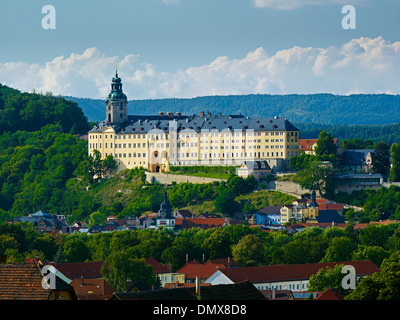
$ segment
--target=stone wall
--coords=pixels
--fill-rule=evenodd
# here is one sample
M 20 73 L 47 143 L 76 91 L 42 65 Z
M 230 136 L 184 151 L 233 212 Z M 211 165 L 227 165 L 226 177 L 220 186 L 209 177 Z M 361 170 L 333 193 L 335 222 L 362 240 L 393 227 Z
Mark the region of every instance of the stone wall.
M 297 183 L 289 181 L 272 181 L 267 184 L 266 183 L 267 189 L 274 190 L 291 195 L 298 197 L 299 197 L 304 194 L 309 193 L 311 194 L 311 190 L 303 189 Z M 318 197 L 318 193 L 317 191 L 317 195 Z
M 217 181 L 221 182 L 222 181 L 227 181 L 222 179 L 221 179 L 201 177 L 185 175 L 181 175 L 164 173 L 146 172 L 146 181 L 150 183 L 171 184 L 172 182 L 181 183 L 187 183 L 206 184 L 211 183 Z

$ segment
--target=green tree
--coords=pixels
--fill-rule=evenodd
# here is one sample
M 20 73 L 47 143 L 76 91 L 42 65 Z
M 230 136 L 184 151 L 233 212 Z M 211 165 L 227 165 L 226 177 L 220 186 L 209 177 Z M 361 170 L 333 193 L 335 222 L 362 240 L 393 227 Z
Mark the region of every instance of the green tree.
M 91 227 L 95 225 L 103 225 L 105 224 L 107 219 L 106 214 L 103 213 L 99 211 L 96 211 L 91 214 L 90 213 L 89 220 L 89 227 Z
M 209 259 L 222 258 L 231 256 L 231 250 L 230 246 L 232 244 L 230 240 L 229 234 L 219 227 L 218 229 L 213 230 L 212 234 L 203 242 L 202 248 L 206 250 L 209 255 Z
M 331 287 L 337 290 L 343 294 L 349 294 L 348 290 L 344 290 L 342 286 L 342 281 L 345 275 L 342 272 L 343 264 L 334 266 L 333 268 L 328 267 L 320 269 L 317 273 L 311 276 L 309 282 L 308 287 L 308 291 L 325 291 L 326 287 Z
M 113 176 L 117 170 L 118 166 L 117 162 L 116 161 L 113 156 L 114 155 L 108 155 L 103 161 L 104 173 L 110 175 L 108 176 Z
M 297 173 L 297 180 L 301 188 L 306 189 L 312 190 L 313 188 L 320 193 L 322 197 L 332 197 L 334 193 L 335 185 L 335 177 L 338 170 L 332 167 L 333 166 L 326 165 L 320 161 L 313 161 L 304 169 L 298 172 Z
M 352 293 L 345 297 L 348 300 L 400 300 L 400 264 L 398 254 L 397 252 L 396 254 L 384 260 L 381 266 L 380 271 L 361 279 L 360 282 Z
M 353 260 L 369 260 L 379 267 L 383 261 L 385 259 L 389 257 L 390 256 L 390 252 L 379 246 L 370 246 L 360 245 L 353 253 L 352 261 Z
M 388 145 L 384 142 L 381 142 L 376 145 L 375 153 L 372 157 L 372 168 L 374 173 L 379 173 L 383 175 L 387 175 L 389 173 L 390 169 L 390 149 Z
M 118 251 L 113 253 L 105 260 L 101 270 L 101 272 L 105 279 L 107 281 L 115 287 L 118 291 L 123 292 L 127 290 L 127 281 L 135 282 L 142 281 L 149 287 L 156 284 L 157 282 L 156 276 L 154 275 L 152 266 L 147 266 L 144 259 L 140 259 L 132 258 L 128 251 Z
M 232 216 L 237 212 L 241 210 L 240 205 L 235 199 L 235 197 L 236 197 L 234 192 L 230 190 L 225 190 L 216 198 L 214 204 L 217 211 L 229 216 Z
M 327 250 L 325 255 L 321 262 L 332 262 L 347 261 L 351 260 L 355 246 L 354 242 L 350 239 L 346 237 L 337 237 L 332 239 Z
M 266 261 L 265 256 L 265 246 L 261 240 L 257 236 L 249 234 L 241 238 L 237 244 L 233 246 L 232 252 L 233 254 L 233 259 L 243 266 L 263 265 Z
M 390 174 L 389 179 L 392 182 L 400 182 L 400 147 L 398 143 L 393 143 L 390 149 L 391 156 L 392 162 L 392 166 L 390 170 Z
M 336 154 L 337 149 L 333 139 L 332 135 L 324 130 L 322 131 L 321 131 L 318 137 L 317 144 L 315 148 L 315 152 L 317 156 Z
M 56 239 L 51 235 L 47 233 L 39 235 L 35 240 L 34 240 L 32 245 L 31 248 L 39 251 L 42 252 L 46 260 L 52 260 L 57 252 L 58 246 L 56 242 Z
M 80 239 L 75 237 L 71 237 L 71 238 L 66 240 L 63 246 L 64 253 L 67 258 L 68 262 L 85 262 L 86 260 L 90 260 L 91 257 L 89 249 L 84 241 Z

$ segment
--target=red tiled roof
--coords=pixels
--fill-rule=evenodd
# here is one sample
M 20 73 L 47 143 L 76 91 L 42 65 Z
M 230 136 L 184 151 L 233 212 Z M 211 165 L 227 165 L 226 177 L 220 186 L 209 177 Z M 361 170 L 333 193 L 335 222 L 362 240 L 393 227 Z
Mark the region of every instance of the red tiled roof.
M 321 198 L 317 198 L 316 201 L 320 206 L 320 204 L 324 204 L 329 200 L 327 199 Z M 309 199 L 308 198 L 307 203 L 311 203 L 312 201 L 312 199 Z
M 312 144 L 313 146 L 316 142 L 317 144 L 318 139 L 299 139 L 299 149 L 302 150 L 308 150 L 312 151 Z M 333 139 L 335 144 L 339 141 L 337 140 L 339 139 L 335 138 Z
M 190 262 L 175 272 L 185 274 L 185 278 L 188 279 L 195 279 L 197 275 L 200 279 L 206 279 L 211 276 L 214 272 L 218 270 L 225 269 L 225 266 L 222 264 L 203 264 L 194 262 Z
M 343 204 L 336 204 L 326 203 L 322 203 L 320 204 L 319 205 L 319 210 L 329 210 L 342 211 L 343 209 Z
M 28 264 L 0 264 L 0 300 L 48 300 L 51 290 L 47 290 L 42 287 L 43 276 L 37 263 L 30 263 Z
M 207 264 L 222 264 L 226 267 L 239 266 L 239 264 L 235 261 L 232 259 L 230 257 L 228 262 L 228 258 L 220 258 L 218 259 L 214 259 L 208 260 L 204 263 Z
M 154 274 L 169 273 L 171 272 L 171 265 L 165 265 L 157 261 L 156 259 L 152 258 L 145 258 L 145 261 L 146 265 L 151 265 L 153 268 L 153 272 Z
M 86 279 L 83 278 L 79 279 L 75 279 L 69 284 L 73 287 L 78 298 L 78 300 L 104 300 L 109 299 L 116 290 L 113 286 L 103 279 Z
M 248 280 L 253 283 L 276 282 L 280 281 L 309 279 L 311 275 L 315 274 L 321 269 L 328 267 L 332 268 L 336 265 L 344 264 L 345 265 L 352 265 L 356 270 L 356 274 L 359 276 L 364 276 L 379 271 L 378 267 L 367 259 L 366 261 L 351 261 L 341 262 L 319 263 L 304 264 L 282 265 L 263 266 L 255 267 L 248 267 L 226 268 L 219 270 L 235 283 Z
M 320 296 L 315 299 L 317 300 L 344 300 L 344 296 L 337 290 L 333 288 L 327 288 L 325 292 Z
M 165 283 L 164 288 L 168 289 L 179 288 L 184 288 L 195 287 L 196 285 L 196 283 Z M 207 286 L 211 286 L 211 284 L 209 283 L 204 283 L 204 282 L 199 285 L 202 287 Z
M 72 280 L 78 278 L 101 278 L 103 277 L 100 271 L 103 264 L 102 260 L 97 262 L 87 262 L 65 263 L 49 263 L 52 265 L 61 273 L 68 278 Z
M 225 222 L 225 218 L 184 218 L 182 222 L 182 229 L 197 228 L 207 229 L 212 228 L 216 228 L 224 226 Z

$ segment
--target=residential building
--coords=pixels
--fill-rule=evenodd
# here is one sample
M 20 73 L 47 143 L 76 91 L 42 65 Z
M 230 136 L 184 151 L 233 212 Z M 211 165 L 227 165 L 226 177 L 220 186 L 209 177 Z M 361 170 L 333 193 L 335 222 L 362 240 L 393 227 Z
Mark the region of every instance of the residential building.
M 225 218 L 186 218 L 181 221 L 181 230 L 186 230 L 192 228 L 210 229 L 213 228 L 223 227 L 229 224 L 229 219 Z
M 312 193 L 312 197 L 311 201 L 308 205 L 308 213 L 306 210 L 305 221 L 307 223 L 334 223 L 338 224 L 341 223 L 345 223 L 345 221 L 343 217 L 335 210 L 320 210 L 318 202 L 316 200 L 316 193 L 314 189 L 313 189 Z
M 306 153 L 304 154 L 316 155 L 315 150 L 316 146 L 317 148 L 317 143 L 318 139 L 300 139 L 299 142 L 299 149 L 300 151 Z M 334 143 L 336 147 L 337 150 L 336 154 L 339 158 L 340 157 L 344 154 L 344 149 L 340 142 L 337 138 L 334 138 Z
M 377 266 L 369 260 L 363 261 L 348 261 L 340 262 L 318 263 L 283 265 L 258 266 L 252 267 L 223 268 L 215 271 L 209 278 L 203 282 L 215 285 L 239 283 L 248 279 L 258 290 L 270 290 L 274 288 L 281 290 L 290 290 L 294 292 L 303 291 L 307 291 L 310 277 L 321 269 L 328 267 L 332 268 L 337 265 L 348 265 L 354 267 L 358 278 L 380 271 Z
M 335 192 L 340 192 L 351 193 L 355 191 L 366 189 L 379 189 L 384 182 L 384 178 L 381 174 L 363 173 L 343 173 L 336 176 Z
M 41 210 L 27 216 L 18 217 L 16 220 L 19 221 L 32 223 L 35 227 L 35 230 L 41 233 L 67 233 L 72 232 L 72 230 L 67 223 L 65 217 L 55 215 L 51 215 Z
M 111 83 L 111 91 L 106 100 L 106 119 L 94 127 L 88 133 L 88 154 L 92 155 L 94 150 L 98 150 L 103 158 L 112 154 L 118 164 L 118 170 L 142 167 L 152 172 L 162 172 L 169 171 L 169 166 L 186 165 L 240 166 L 244 161 L 253 160 L 266 160 L 273 171 L 280 171 L 288 168 L 288 159 L 299 154 L 299 130 L 285 118 L 281 117 L 255 118 L 246 117 L 242 115 L 214 115 L 209 112 L 192 115 L 183 115 L 178 111 L 175 115 L 171 112 L 161 112 L 157 115 L 128 115 L 128 107 L 127 98 L 122 89 L 122 81 L 117 72 Z
M 79 278 L 72 280 L 71 285 L 74 289 L 76 293 L 78 300 L 109 300 L 112 296 L 116 289 L 104 279 L 94 279 L 82 278 Z
M 244 282 L 225 285 L 206 286 L 202 285 L 198 286 L 172 288 L 167 290 L 152 290 L 130 293 L 132 292 L 115 292 L 110 300 L 181 300 L 229 300 L 229 301 L 236 300 L 238 301 L 243 300 L 266 300 L 266 298 L 260 291 L 256 289 L 250 281 L 242 281 Z M 250 313 L 247 310 L 247 315 Z
M 338 166 L 341 171 L 359 173 L 371 172 L 372 168 L 372 159 L 375 153 L 375 149 L 349 149 L 344 152 L 341 160 L 339 161 Z
M 189 262 L 184 266 L 175 272 L 185 275 L 185 283 L 195 283 L 197 277 L 201 282 L 207 279 L 217 270 L 224 269 L 226 268 L 224 264 L 215 264 L 211 263 L 203 264 L 195 260 Z
M 45 272 L 43 269 L 43 264 L 39 261 L 35 260 L 31 263 L 12 264 L 4 263 L 0 263 L 0 300 L 78 300 L 73 287 L 58 274 L 56 274 L 50 269 Z M 53 276 L 49 276 L 49 272 L 53 273 Z
M 185 274 L 176 272 L 172 272 L 171 265 L 172 264 L 168 264 L 166 265 L 161 263 L 155 259 L 153 258 L 145 258 L 146 265 L 151 265 L 153 269 L 153 274 L 155 274 L 159 279 L 161 283 L 161 287 L 164 287 L 166 283 L 185 283 Z
M 241 165 L 237 170 L 237 175 L 240 177 L 244 178 L 244 179 L 251 175 L 253 175 L 257 181 L 262 180 L 267 178 L 267 177 L 271 172 L 272 171 L 267 161 L 265 160 L 261 160 L 257 161 L 244 161 Z

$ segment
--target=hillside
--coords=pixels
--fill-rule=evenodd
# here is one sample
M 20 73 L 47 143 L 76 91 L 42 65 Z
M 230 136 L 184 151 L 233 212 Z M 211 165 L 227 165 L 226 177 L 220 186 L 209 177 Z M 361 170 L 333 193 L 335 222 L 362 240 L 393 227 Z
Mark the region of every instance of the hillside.
M 55 97 L 50 93 L 42 94 L 21 92 L 0 84 L 0 134 L 4 132 L 15 132 L 19 130 L 23 130 L 32 132 L 39 130 L 43 127 L 50 124 L 55 124 L 59 125 L 64 133 L 83 134 L 87 132 L 89 128 L 87 119 L 82 110 L 75 102 L 62 98 L 61 96 Z
M 180 112 L 184 114 L 198 114 L 202 111 L 210 111 L 211 113 L 236 114 L 240 113 L 246 116 L 255 117 L 283 116 L 293 122 L 304 123 L 339 124 L 378 125 L 392 124 L 400 118 L 400 95 L 372 94 L 366 94 L 343 96 L 329 94 L 289 95 L 260 95 L 211 96 L 199 97 L 188 99 L 171 99 L 133 100 L 129 101 L 129 114 L 156 114 L 160 111 L 167 112 Z M 64 98 L 77 102 L 91 121 L 103 121 L 105 112 L 105 101 L 70 97 Z

